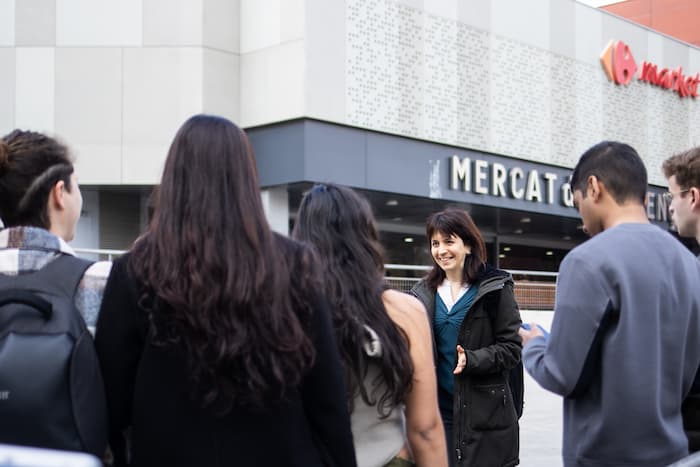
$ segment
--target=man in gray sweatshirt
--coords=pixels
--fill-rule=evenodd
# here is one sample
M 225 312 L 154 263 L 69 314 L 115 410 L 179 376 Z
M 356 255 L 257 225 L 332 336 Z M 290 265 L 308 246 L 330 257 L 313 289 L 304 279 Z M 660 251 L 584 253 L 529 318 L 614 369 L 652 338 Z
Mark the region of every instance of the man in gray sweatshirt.
M 644 206 L 647 188 L 647 174 L 642 161 L 634 149 L 623 143 L 602 142 L 585 152 L 573 172 L 571 182 L 575 204 L 582 218 L 585 231 L 593 237 L 571 251 L 561 264 L 551 333 L 546 339 L 536 325 L 521 331 L 524 346 L 523 358 L 526 369 L 541 386 L 564 397 L 563 457 L 565 466 L 630 466 L 640 467 L 665 466 L 689 454 L 681 417 L 681 404 L 693 383 L 700 361 L 700 262 L 679 242 L 665 231 L 649 223 Z

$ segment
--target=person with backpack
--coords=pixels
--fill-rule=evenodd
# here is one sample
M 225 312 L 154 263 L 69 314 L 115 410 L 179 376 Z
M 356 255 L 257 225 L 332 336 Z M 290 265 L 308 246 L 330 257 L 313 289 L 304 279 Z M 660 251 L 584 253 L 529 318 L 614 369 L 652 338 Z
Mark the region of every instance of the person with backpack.
M 490 467 L 506 467 L 519 464 L 519 416 L 522 412 L 522 384 L 521 341 L 517 331 L 522 323 L 513 290 L 514 284 L 511 275 L 487 264 L 485 243 L 472 218 L 463 210 L 448 208 L 429 217 L 426 230 L 434 265 L 432 270 L 411 291 L 426 307 L 433 330 L 438 381 L 438 401 L 445 428 L 451 466 Z
M 244 131 L 226 118 L 198 114 L 182 124 L 170 146 L 148 231 L 135 242 L 131 251 L 114 262 L 97 325 L 96 345 L 103 371 L 109 409 L 110 441 L 117 465 L 152 466 L 243 466 L 352 467 L 356 465 L 340 361 L 314 255 L 309 247 L 273 232 L 265 218 L 252 148 Z
M 329 184 L 314 186 L 302 199 L 292 236 L 314 246 L 321 261 L 321 271 L 330 304 L 347 387 L 355 449 L 359 467 L 398 467 L 416 465 L 420 467 L 447 467 L 447 455 L 444 434 L 437 403 L 437 387 L 432 355 L 431 333 L 425 310 L 416 298 L 387 288 L 384 278 L 383 254 L 373 214 L 368 202 L 350 188 Z
M 107 433 L 106 409 L 103 386 L 92 338 L 87 328 L 95 325 L 111 263 L 79 260 L 67 242 L 73 239 L 82 207 L 82 200 L 69 149 L 55 139 L 37 132 L 15 130 L 0 139 L 0 218 L 4 227 L 0 232 L 0 443 L 89 452 L 99 457 L 105 453 Z

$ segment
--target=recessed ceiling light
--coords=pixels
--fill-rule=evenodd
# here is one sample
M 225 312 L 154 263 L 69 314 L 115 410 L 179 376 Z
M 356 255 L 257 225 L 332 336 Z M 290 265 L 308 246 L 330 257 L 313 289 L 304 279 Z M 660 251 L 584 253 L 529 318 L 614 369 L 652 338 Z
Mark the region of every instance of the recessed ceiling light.
M 507 246 L 503 248 L 503 251 L 507 252 L 511 251 L 511 247 Z
M 397 206 L 399 204 L 397 200 L 393 199 L 386 201 L 386 205 L 389 206 Z
M 499 258 L 504 258 L 507 256 L 504 254 L 499 254 Z
M 395 217 L 391 219 L 393 220 L 391 221 L 398 222 L 402 220 L 402 217 Z
M 544 253 L 548 256 L 552 256 L 553 255 L 553 251 L 546 251 L 546 253 Z
M 405 237 L 404 240 L 404 242 L 408 243 L 412 243 L 414 242 L 414 238 L 412 237 Z
M 568 235 L 567 235 L 563 237 L 562 236 L 563 240 L 567 241 L 572 239 L 571 238 L 569 235 Z
M 520 222 L 523 223 L 529 223 L 531 222 L 531 218 L 527 217 L 522 217 L 524 218 L 521 218 Z
M 520 229 L 515 229 L 514 232 L 516 234 L 522 234 L 523 232 L 523 230 L 519 228 Z

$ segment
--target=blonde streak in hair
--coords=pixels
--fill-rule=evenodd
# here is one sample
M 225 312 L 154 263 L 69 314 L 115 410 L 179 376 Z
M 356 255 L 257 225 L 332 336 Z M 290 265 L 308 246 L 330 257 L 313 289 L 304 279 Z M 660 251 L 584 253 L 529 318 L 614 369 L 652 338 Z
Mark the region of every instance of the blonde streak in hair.
M 18 204 L 17 209 L 18 212 L 22 212 L 27 206 L 34 195 L 46 181 L 54 177 L 56 173 L 63 169 L 70 167 L 68 164 L 58 164 L 50 167 L 37 177 L 34 180 L 25 192 Z

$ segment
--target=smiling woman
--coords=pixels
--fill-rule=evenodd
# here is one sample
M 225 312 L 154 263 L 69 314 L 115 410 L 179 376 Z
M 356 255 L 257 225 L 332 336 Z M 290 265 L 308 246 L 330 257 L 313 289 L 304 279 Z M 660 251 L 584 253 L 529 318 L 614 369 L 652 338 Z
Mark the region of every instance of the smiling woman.
M 519 312 L 514 298 L 512 277 L 506 272 L 492 267 L 486 263 L 486 247 L 480 231 L 468 213 L 458 209 L 450 208 L 432 215 L 427 221 L 426 234 L 429 239 L 434 266 L 427 276 L 412 289 L 412 293 L 422 301 L 428 311 L 435 339 L 436 366 L 438 371 L 438 395 L 440 411 L 444 422 L 451 464 L 482 466 L 509 466 L 518 464 L 518 416 L 522 411 L 522 395 L 520 391 L 512 392 L 509 385 L 510 372 L 514 369 L 522 382 L 521 347 L 517 331 L 521 323 Z

